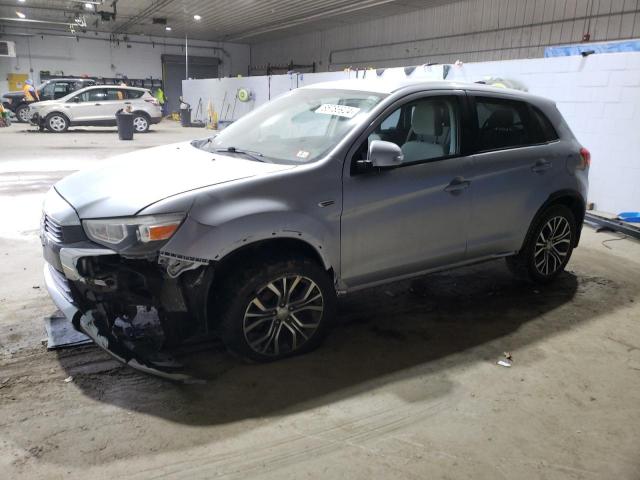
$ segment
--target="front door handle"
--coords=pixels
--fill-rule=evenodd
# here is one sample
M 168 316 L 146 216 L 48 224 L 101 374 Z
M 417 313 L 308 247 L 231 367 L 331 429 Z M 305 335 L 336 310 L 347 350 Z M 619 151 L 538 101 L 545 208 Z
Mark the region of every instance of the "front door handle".
M 443 191 L 454 194 L 458 193 L 466 189 L 470 186 L 471 182 L 461 177 L 455 177 L 450 183 Z
M 93 105 L 95 106 L 100 106 L 103 104 L 97 103 L 95 104 Z
M 538 160 L 531 168 L 532 171 L 538 173 L 542 173 L 547 170 L 548 170 L 552 167 L 552 163 L 550 161 L 546 160 Z

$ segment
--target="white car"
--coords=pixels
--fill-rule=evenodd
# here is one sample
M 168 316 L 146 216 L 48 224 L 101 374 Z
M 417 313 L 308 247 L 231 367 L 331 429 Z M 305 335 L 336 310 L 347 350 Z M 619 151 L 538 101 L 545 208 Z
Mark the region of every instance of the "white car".
M 159 123 L 163 117 L 160 104 L 150 93 L 147 89 L 131 87 L 101 85 L 88 87 L 74 92 L 59 99 L 33 103 L 30 107 L 30 113 L 31 123 L 55 133 L 65 132 L 69 127 L 78 126 L 116 126 L 116 113 L 130 106 L 134 117 L 134 126 L 135 132 L 142 133 L 148 131 L 150 125 Z

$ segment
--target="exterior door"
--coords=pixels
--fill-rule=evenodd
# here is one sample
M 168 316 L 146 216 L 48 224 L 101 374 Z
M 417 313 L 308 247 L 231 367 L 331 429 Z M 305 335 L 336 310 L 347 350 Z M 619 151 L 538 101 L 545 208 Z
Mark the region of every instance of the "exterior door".
M 127 97 L 127 90 L 125 89 L 112 87 L 114 88 L 105 88 L 106 94 L 104 101 L 100 102 L 99 119 L 103 121 L 111 121 L 115 122 L 115 114 L 119 111 L 124 109 L 130 102 Z
M 562 178 L 560 170 L 564 168 L 564 161 L 556 133 L 548 119 L 535 107 L 525 102 L 497 96 L 486 96 L 472 96 L 475 107 L 474 117 L 476 130 L 475 153 L 472 157 L 470 177 L 471 185 L 469 192 L 472 199 L 472 212 L 469 226 L 468 257 L 473 258 L 513 252 L 520 249 L 533 217 L 552 192 L 559 187 L 553 183 Z
M 343 177 L 343 211 L 341 221 L 341 275 L 345 284 L 350 288 L 371 284 L 384 280 L 411 274 L 464 260 L 466 248 L 467 224 L 470 203 L 465 176 L 469 167 L 469 159 L 461 155 L 461 114 L 465 100 L 463 91 L 448 95 L 430 94 L 414 95 L 392 110 L 367 132 L 368 136 L 350 160 Z M 373 140 L 382 140 L 397 143 L 405 155 L 401 166 L 388 170 L 360 172 L 356 163 L 366 157 L 368 143 Z
M 90 122 L 94 122 L 103 118 L 101 108 L 107 97 L 106 89 L 102 88 L 98 88 L 85 91 L 76 95 L 66 102 L 64 108 L 71 121 L 75 123 Z

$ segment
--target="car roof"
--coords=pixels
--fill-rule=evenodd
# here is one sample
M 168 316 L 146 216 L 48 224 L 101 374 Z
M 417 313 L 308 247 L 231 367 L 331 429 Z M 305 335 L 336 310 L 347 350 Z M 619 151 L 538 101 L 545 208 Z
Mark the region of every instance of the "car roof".
M 95 80 L 87 78 L 76 78 L 70 77 L 68 78 L 52 78 L 42 81 L 45 82 L 66 81 L 87 82 L 91 81 L 95 82 Z
M 386 94 L 391 94 L 405 89 L 409 90 L 417 87 L 427 90 L 468 90 L 476 92 L 497 93 L 515 95 L 525 99 L 533 99 L 534 96 L 519 90 L 491 86 L 482 84 L 467 82 L 432 80 L 412 80 L 358 79 L 353 79 L 349 80 L 342 80 L 318 83 L 303 87 L 301 88 L 310 89 L 332 89 L 361 91 Z
M 113 85 L 100 84 L 96 85 L 92 85 L 77 91 L 83 91 L 101 88 L 114 88 L 131 90 L 142 91 L 148 91 L 148 89 L 141 87 L 122 86 L 118 85 Z

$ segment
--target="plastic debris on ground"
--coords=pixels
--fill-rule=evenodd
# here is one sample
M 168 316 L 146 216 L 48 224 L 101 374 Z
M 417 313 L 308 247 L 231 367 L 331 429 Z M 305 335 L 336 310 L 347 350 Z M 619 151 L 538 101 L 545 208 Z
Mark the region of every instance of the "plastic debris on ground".
M 504 367 L 511 367 L 513 362 L 512 356 L 510 352 L 503 352 L 504 358 L 499 360 L 497 364 Z

